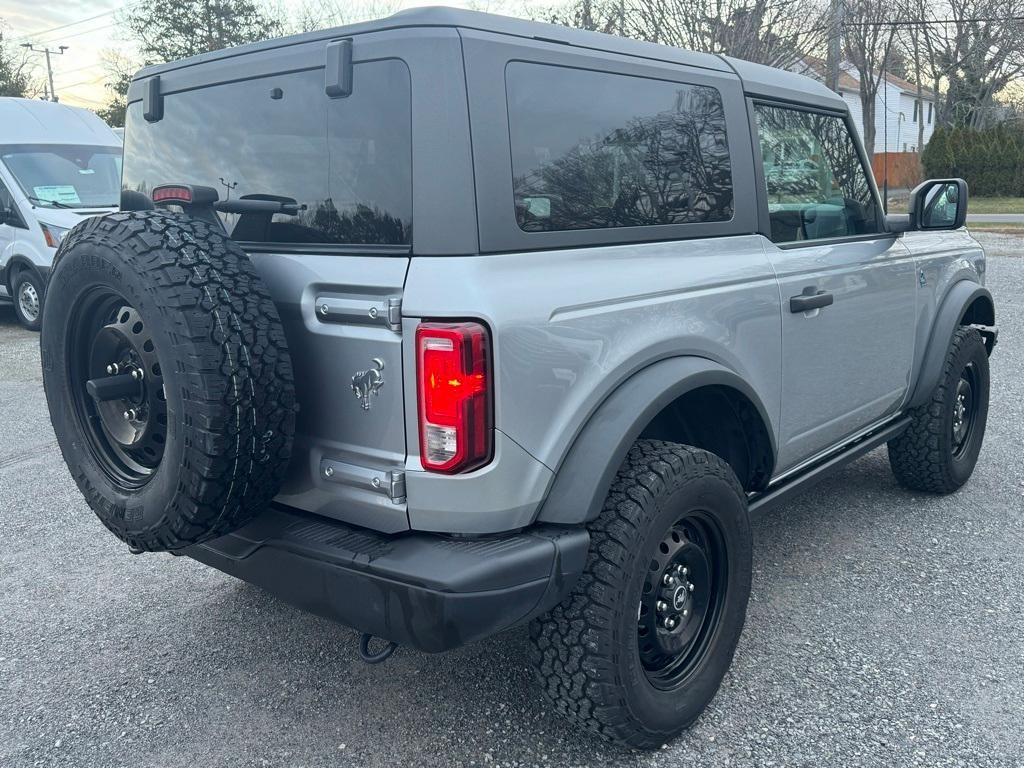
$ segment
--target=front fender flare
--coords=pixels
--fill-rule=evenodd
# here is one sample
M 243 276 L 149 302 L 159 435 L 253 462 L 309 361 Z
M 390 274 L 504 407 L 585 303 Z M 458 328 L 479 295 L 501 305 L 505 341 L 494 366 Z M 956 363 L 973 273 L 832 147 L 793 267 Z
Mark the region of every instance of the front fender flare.
M 939 380 L 950 343 L 957 328 L 962 324 L 969 307 L 979 298 L 986 299 L 994 309 L 994 303 L 990 291 L 973 280 L 961 280 L 953 285 L 947 293 L 937 311 L 916 382 L 914 383 L 913 394 L 907 403 L 909 408 L 920 406 L 928 400 Z
M 615 389 L 594 412 L 576 438 L 557 470 L 555 478 L 538 515 L 537 521 L 560 524 L 578 524 L 593 520 L 598 516 L 611 485 L 630 448 L 645 428 L 663 409 L 680 396 L 704 386 L 719 385 L 731 387 L 744 395 L 757 408 L 772 443 L 772 455 L 777 456 L 774 430 L 763 403 L 751 387 L 735 372 L 709 359 L 693 356 L 664 359 L 637 372 Z

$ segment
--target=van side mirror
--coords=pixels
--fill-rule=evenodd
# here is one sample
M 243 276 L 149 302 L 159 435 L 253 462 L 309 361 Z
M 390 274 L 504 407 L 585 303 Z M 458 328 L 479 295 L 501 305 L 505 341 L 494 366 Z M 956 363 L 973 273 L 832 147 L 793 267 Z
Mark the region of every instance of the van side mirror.
M 1 202 L 0 203 L 0 225 L 4 224 L 12 226 L 16 226 L 20 225 L 20 218 L 12 206 L 8 206 Z
M 916 187 L 911 193 L 909 201 L 909 213 L 904 215 L 887 215 L 886 222 L 888 231 L 896 233 L 910 231 L 949 230 L 957 229 L 963 226 L 966 220 L 968 203 L 968 184 L 962 179 L 932 179 L 924 182 Z

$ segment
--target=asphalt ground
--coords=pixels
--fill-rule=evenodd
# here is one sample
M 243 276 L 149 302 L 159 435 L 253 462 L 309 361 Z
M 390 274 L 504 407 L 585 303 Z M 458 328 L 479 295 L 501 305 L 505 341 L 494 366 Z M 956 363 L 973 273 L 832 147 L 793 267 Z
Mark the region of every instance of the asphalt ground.
M 9 306 L 0 313 L 0 766 L 557 766 L 1024 766 L 1024 534 L 1024 238 L 984 234 L 1002 336 L 992 363 L 993 397 L 986 442 L 976 474 L 962 491 L 946 498 L 911 494 L 895 486 L 883 449 L 859 460 L 800 499 L 756 520 L 753 596 L 735 663 L 715 701 L 692 730 L 657 752 L 643 753 L 620 749 L 578 732 L 555 716 L 533 683 L 524 628 L 439 657 L 401 650 L 385 665 L 370 667 L 359 661 L 355 632 L 293 609 L 261 591 L 185 558 L 162 555 L 133 556 L 101 527 L 76 490 L 56 448 L 40 384 L 37 337 L 16 327 Z

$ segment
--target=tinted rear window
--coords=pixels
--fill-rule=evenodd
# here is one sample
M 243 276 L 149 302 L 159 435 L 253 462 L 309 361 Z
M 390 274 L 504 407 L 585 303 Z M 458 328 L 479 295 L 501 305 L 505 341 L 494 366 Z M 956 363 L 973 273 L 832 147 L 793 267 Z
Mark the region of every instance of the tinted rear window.
M 322 69 L 271 76 L 167 95 L 164 99 L 164 118 L 156 123 L 145 122 L 140 101 L 130 106 L 127 121 L 123 188 L 147 193 L 162 184 L 192 184 L 215 188 L 221 198 L 279 199 L 305 206 L 298 214 L 219 214 L 235 240 L 253 242 L 345 244 L 408 244 L 411 239 L 411 93 L 408 68 L 399 60 L 385 60 L 355 65 L 351 96 L 332 100 L 325 95 Z
M 515 211 L 519 226 L 526 231 L 553 231 L 728 221 L 733 215 L 733 196 L 725 117 L 721 95 L 715 88 L 569 68 L 514 62 L 506 70 Z

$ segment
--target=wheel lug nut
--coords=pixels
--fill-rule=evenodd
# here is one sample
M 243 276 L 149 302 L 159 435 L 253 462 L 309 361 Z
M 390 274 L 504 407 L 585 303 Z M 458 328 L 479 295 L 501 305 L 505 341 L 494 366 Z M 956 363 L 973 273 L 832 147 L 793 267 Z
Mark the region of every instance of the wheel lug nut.
M 673 629 L 677 626 L 678 622 L 675 617 L 667 617 L 664 622 L 664 627 L 669 630 Z
M 693 592 L 695 588 L 693 583 L 688 582 L 687 584 L 687 588 L 689 592 Z
M 123 412 L 123 418 L 127 421 L 131 421 L 136 419 L 138 415 L 136 409 L 132 408 L 127 410 Z
M 118 364 L 114 363 L 106 366 L 106 372 L 110 375 L 114 375 L 118 373 L 119 369 Z
M 668 606 L 667 602 L 663 601 L 664 600 L 659 600 L 656 604 L 656 608 L 658 612 L 663 612 L 667 610 Z
M 142 379 L 144 375 L 142 369 L 138 368 L 133 368 L 131 372 L 131 376 L 133 379 L 138 381 Z
M 682 612 L 683 617 L 687 617 L 689 613 L 688 609 L 684 609 Z
M 663 578 L 663 584 L 667 586 L 671 585 L 673 583 L 673 579 L 672 574 L 666 573 Z

